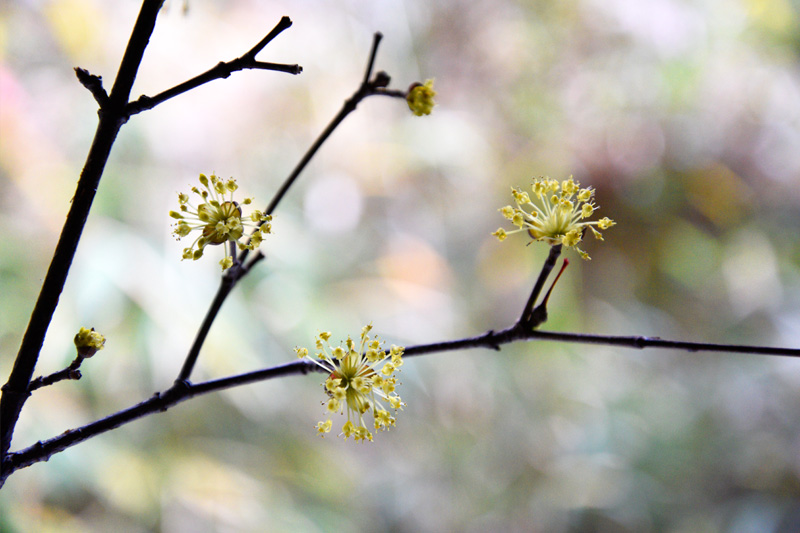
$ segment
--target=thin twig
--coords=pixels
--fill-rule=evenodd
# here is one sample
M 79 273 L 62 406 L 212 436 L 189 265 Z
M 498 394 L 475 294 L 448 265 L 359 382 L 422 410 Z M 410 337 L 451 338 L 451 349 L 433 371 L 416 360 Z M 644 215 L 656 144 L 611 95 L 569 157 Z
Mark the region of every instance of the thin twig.
M 373 37 L 373 43 L 371 48 L 371 52 L 369 57 L 362 83 L 362 88 L 368 85 L 372 76 L 372 73 L 374 66 L 377 54 L 378 47 L 383 37 L 382 33 L 376 32 Z
M 321 147 L 349 114 L 353 112 L 361 101 L 370 96 L 380 95 L 405 98 L 405 92 L 385 89 L 391 79 L 385 72 L 381 71 L 372 76 L 378 49 L 383 35 L 379 32 L 375 32 L 362 83 L 350 98 L 346 99 L 339 111 L 306 152 L 275 194 L 265 210 L 265 214 L 273 214 L 279 204 L 305 168 Z M 260 250 L 244 268 L 245 273 L 250 271 L 254 264 L 264 258 Z M 244 263 L 250 251 L 245 249 L 239 259 Z
M 220 62 L 214 67 L 199 75 L 151 97 L 143 95 L 126 106 L 126 115 L 131 116 L 152 108 L 174 97 L 217 79 L 227 78 L 234 72 L 247 69 L 254 69 L 269 70 L 297 74 L 302 73 L 302 67 L 296 64 L 292 65 L 255 61 L 255 55 L 283 31 L 291 26 L 292 22 L 288 17 L 284 16 L 270 33 L 255 46 L 240 57 L 227 62 Z
M 227 78 L 234 72 L 241 70 L 252 69 L 268 70 L 296 74 L 302 73 L 302 66 L 252 61 L 245 63 L 245 56 L 229 62 L 221 62 L 204 73 L 151 97 L 143 95 L 136 100 L 130 103 L 126 110 L 129 117 L 153 108 L 166 101 L 214 80 Z
M 549 254 L 544 264 L 532 291 L 517 324 L 519 326 L 526 326 L 529 330 L 537 327 L 540 323 L 533 324 L 533 312 L 535 303 L 543 288 L 547 278 L 554 267 L 562 249 L 562 244 L 550 246 Z
M 237 279 L 223 275 L 220 285 L 216 294 L 195 337 L 195 339 L 186 357 L 183 365 L 177 379 L 179 381 L 188 380 L 195 365 L 201 349 L 213 323 L 227 297 L 235 285 Z
M 74 360 L 65 368 L 59 371 L 53 373 L 47 376 L 41 376 L 31 381 L 28 389 L 29 393 L 46 386 L 65 380 L 76 380 L 81 379 L 82 375 L 79 369 L 84 359 L 79 353 Z
M 382 36 L 379 32 L 375 33 L 363 82 L 352 96 L 345 101 L 341 109 L 310 147 L 276 193 L 265 210 L 265 214 L 273 214 L 278 205 L 304 169 L 327 139 L 349 114 L 353 112 L 362 100 L 375 93 L 375 89 L 371 86 L 370 78 Z
M 659 337 L 602 335 L 557 332 L 537 330 L 529 333 L 519 340 L 540 340 L 625 347 L 638 349 L 651 348 L 662 348 L 693 352 L 743 353 L 744 354 L 767 355 L 790 357 L 800 357 L 800 348 L 791 348 L 722 344 L 680 341 L 667 340 Z
M 76 66 L 75 71 L 76 75 L 80 83 L 89 90 L 101 108 L 107 105 L 109 97 L 103 86 L 101 76 L 94 75 L 82 68 Z

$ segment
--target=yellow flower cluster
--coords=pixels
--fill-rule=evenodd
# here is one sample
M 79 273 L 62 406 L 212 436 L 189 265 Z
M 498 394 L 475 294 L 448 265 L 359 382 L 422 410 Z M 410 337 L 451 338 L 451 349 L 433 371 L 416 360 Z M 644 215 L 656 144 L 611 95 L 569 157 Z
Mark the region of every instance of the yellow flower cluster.
M 81 327 L 79 331 L 74 337 L 74 341 L 78 354 L 84 358 L 90 358 L 98 351 L 103 349 L 106 340 L 104 336 L 98 332 L 95 331 L 94 328 L 89 329 Z
M 434 80 L 430 79 L 423 84 L 416 83 L 411 86 L 406 96 L 407 103 L 411 111 L 417 116 L 430 115 L 435 104 L 434 99 L 437 93 L 433 89 Z
M 191 246 L 183 250 L 183 259 L 196 260 L 203 256 L 205 246 L 234 242 L 240 250 L 253 250 L 259 247 L 265 235 L 271 233 L 271 216 L 255 209 L 248 218 L 243 218 L 240 204 L 233 200 L 233 193 L 239 188 L 234 179 L 222 180 L 213 174 L 209 177 L 200 173 L 199 180 L 203 188 L 191 187 L 191 191 L 203 201 L 196 207 L 189 202 L 189 194 L 178 193 L 180 212 L 170 211 L 169 215 L 177 221 L 173 233 L 179 239 L 188 235 L 197 229 L 200 233 Z M 230 268 L 234 262 L 228 251 L 228 247 L 224 245 L 225 257 L 220 262 L 223 271 Z M 244 241 L 246 227 L 259 228 L 250 237 L 246 245 Z M 252 198 L 245 198 L 242 203 L 247 206 L 252 203 Z
M 405 405 L 395 391 L 398 381 L 396 375 L 403 363 L 402 356 L 405 348 L 393 345 L 389 352 L 383 351 L 381 339 L 376 335 L 370 341 L 369 334 L 372 324 L 363 327 L 358 346 L 349 336 L 344 346 L 332 347 L 329 342 L 332 333 L 323 331 L 316 338 L 316 359 L 309 356 L 307 348 L 295 348 L 298 358 L 308 358 L 330 374 L 323 385 L 329 400 L 325 403 L 328 414 L 347 412 L 347 420 L 343 426 L 341 435 L 346 439 L 352 436 L 355 441 L 373 441 L 373 435 L 367 427 L 364 416 L 371 411 L 374 430 L 385 430 L 395 425 L 395 419 L 381 402 L 386 402 L 395 413 Z M 322 437 L 332 429 L 332 419 L 317 423 L 317 431 Z
M 607 217 L 594 221 L 586 221 L 599 208 L 594 203 L 594 188 L 581 188 L 579 183 L 571 177 L 561 182 L 548 178 L 536 178 L 532 186 L 532 192 L 536 198 L 536 202 L 532 202 L 529 194 L 516 188 L 512 188 L 512 194 L 517 207 L 507 206 L 500 209 L 502 215 L 518 228 L 507 232 L 502 227 L 492 234 L 502 242 L 508 235 L 526 230 L 533 239 L 553 245 L 560 244 L 567 248 L 573 247 L 583 259 L 591 259 L 586 252 L 577 247 L 580 242 L 587 227 L 597 239 L 603 240 L 602 235 L 594 226 L 604 230 L 616 224 Z

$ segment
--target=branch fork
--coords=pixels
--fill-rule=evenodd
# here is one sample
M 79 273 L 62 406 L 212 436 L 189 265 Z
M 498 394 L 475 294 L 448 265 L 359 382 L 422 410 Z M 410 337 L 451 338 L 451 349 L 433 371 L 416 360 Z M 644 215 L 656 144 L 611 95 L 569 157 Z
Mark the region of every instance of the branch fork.
M 292 24 L 286 16 L 255 46 L 241 57 L 228 62 L 221 62 L 207 72 L 152 97 L 142 96 L 134 102 L 129 101 L 130 91 L 163 0 L 145 0 L 121 64 L 119 73 L 110 94 L 106 93 L 100 78 L 81 68 L 76 69 L 77 78 L 92 94 L 100 106 L 100 122 L 62 235 L 8 383 L 4 385 L 0 411 L 3 426 L 0 435 L 2 439 L 0 485 L 16 470 L 46 460 L 51 456 L 83 441 L 151 414 L 162 412 L 183 401 L 204 394 L 247 384 L 321 371 L 320 367 L 309 361 L 299 360 L 245 373 L 197 383 L 190 382 L 190 377 L 209 330 L 227 296 L 239 281 L 264 255 L 259 251 L 246 263 L 249 249 L 244 251 L 225 275 L 173 386 L 133 406 L 16 452 L 9 452 L 13 430 L 25 400 L 34 390 L 62 380 L 80 378 L 80 356 L 66 368 L 48 376 L 31 380 L 41 345 L 65 280 L 98 184 L 118 130 L 130 116 L 152 108 L 169 99 L 213 80 L 227 77 L 234 71 L 245 69 L 273 70 L 298 74 L 302 69 L 297 65 L 285 65 L 258 61 L 254 58 L 268 43 Z M 608 345 L 641 349 L 647 347 L 667 348 L 691 351 L 711 351 L 778 355 L 800 357 L 800 349 L 721 345 L 664 340 L 654 337 L 622 337 L 541 331 L 536 329 L 547 320 L 547 303 L 554 286 L 567 264 L 567 260 L 540 304 L 535 304 L 561 252 L 561 245 L 554 245 L 550 251 L 522 313 L 514 325 L 501 331 L 490 330 L 477 336 L 436 343 L 406 347 L 404 357 L 475 348 L 489 348 L 499 352 L 501 345 L 520 341 L 541 340 Z M 382 35 L 376 32 L 363 80 L 355 93 L 345 101 L 340 111 L 315 141 L 276 193 L 265 212 L 271 215 L 286 193 L 325 141 L 365 97 L 376 95 L 405 98 L 407 92 L 387 89 L 391 78 L 383 70 L 372 75 L 377 52 Z

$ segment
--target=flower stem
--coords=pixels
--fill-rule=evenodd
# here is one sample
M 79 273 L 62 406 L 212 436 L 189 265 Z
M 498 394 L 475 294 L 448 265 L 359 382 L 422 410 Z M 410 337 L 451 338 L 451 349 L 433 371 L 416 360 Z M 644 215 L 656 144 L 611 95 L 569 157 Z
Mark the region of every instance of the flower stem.
M 525 327 L 531 323 L 533 318 L 533 312 L 535 303 L 544 286 L 546 280 L 554 267 L 562 249 L 562 245 L 558 244 L 550 247 L 550 251 L 548 256 L 544 263 L 536 283 L 517 323 L 514 327 Z

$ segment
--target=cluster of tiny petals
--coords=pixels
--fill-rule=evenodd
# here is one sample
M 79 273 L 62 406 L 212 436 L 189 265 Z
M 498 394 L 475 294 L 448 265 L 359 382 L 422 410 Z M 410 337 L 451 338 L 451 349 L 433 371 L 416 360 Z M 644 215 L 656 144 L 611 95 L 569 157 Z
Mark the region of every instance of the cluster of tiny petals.
M 228 242 L 234 242 L 240 250 L 256 250 L 263 240 L 263 236 L 271 232 L 271 216 L 255 209 L 248 217 L 243 217 L 241 205 L 233 199 L 233 193 L 239 188 L 234 179 L 222 180 L 212 173 L 210 177 L 200 173 L 199 180 L 203 188 L 191 187 L 191 192 L 202 200 L 195 206 L 191 204 L 189 194 L 178 193 L 179 211 L 170 211 L 170 216 L 178 221 L 175 225 L 173 233 L 179 240 L 197 229 L 200 234 L 190 246 L 184 249 L 182 258 L 196 260 L 202 257 L 206 246 L 224 244 Z M 223 246 L 225 257 L 220 262 L 223 271 L 230 268 L 234 261 L 229 254 L 227 246 Z M 247 227 L 259 230 L 252 233 L 246 243 L 245 231 Z M 246 205 L 252 204 L 252 198 L 245 198 L 241 204 Z
M 581 242 L 584 233 L 588 228 L 598 240 L 603 240 L 602 234 L 594 227 L 604 230 L 614 226 L 615 222 L 606 217 L 593 221 L 586 220 L 599 208 L 594 202 L 594 188 L 581 188 L 579 183 L 571 177 L 561 182 L 548 178 L 536 178 L 531 189 L 536 201 L 532 201 L 530 194 L 517 188 L 511 188 L 516 207 L 509 205 L 500 209 L 501 214 L 510 221 L 517 229 L 506 231 L 502 227 L 493 233 L 501 242 L 510 234 L 526 231 L 533 239 L 553 245 L 560 244 L 566 247 L 575 249 L 583 259 L 590 259 L 587 253 L 576 246 Z
M 430 115 L 435 104 L 434 99 L 437 93 L 433 89 L 434 79 L 428 79 L 425 84 L 413 83 L 406 96 L 407 103 L 411 111 L 417 116 Z
M 395 425 L 396 420 L 389 410 L 395 413 L 405 405 L 395 391 L 398 381 L 396 375 L 403 363 L 402 356 L 405 348 L 393 345 L 388 352 L 383 349 L 381 340 L 377 335 L 370 339 L 369 334 L 372 328 L 371 323 L 362 329 L 359 343 L 354 342 L 349 336 L 344 344 L 334 347 L 330 344 L 331 332 L 322 332 L 315 338 L 316 358 L 311 357 L 307 348 L 295 348 L 298 357 L 309 359 L 324 369 L 329 375 L 323 385 L 328 398 L 325 403 L 328 419 L 318 423 L 316 427 L 318 434 L 322 436 L 331 431 L 333 423 L 330 417 L 334 414 L 347 412 L 347 419 L 340 434 L 346 439 L 353 437 L 355 441 L 373 441 L 373 435 L 364 418 L 370 412 L 372 416 L 371 428 L 377 431 L 386 430 Z

